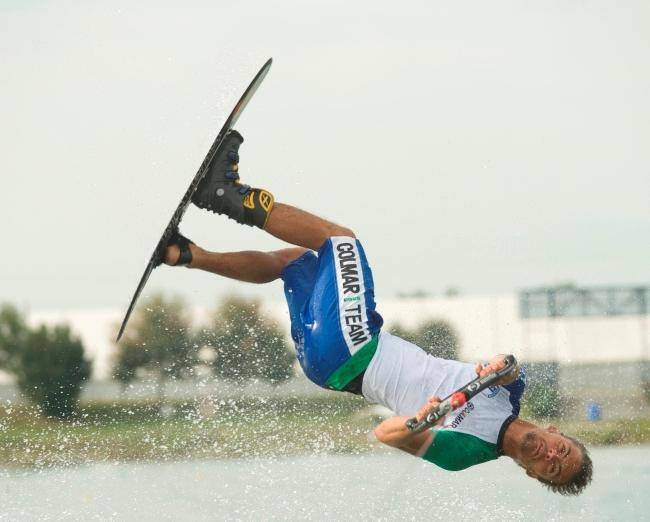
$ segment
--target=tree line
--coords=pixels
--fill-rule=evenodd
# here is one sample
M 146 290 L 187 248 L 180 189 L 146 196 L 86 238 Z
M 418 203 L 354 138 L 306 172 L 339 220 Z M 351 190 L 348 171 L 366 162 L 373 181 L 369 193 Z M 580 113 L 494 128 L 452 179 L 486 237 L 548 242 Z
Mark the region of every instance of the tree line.
M 295 357 L 282 328 L 262 313 L 260 301 L 234 296 L 227 297 L 208 313 L 206 322 L 195 328 L 188 308 L 181 299 L 154 295 L 143 303 L 133 317 L 129 328 L 116 348 L 112 376 L 125 386 L 135 380 L 156 382 L 162 399 L 166 381 L 177 379 L 219 378 L 237 382 L 256 380 L 277 384 L 294 376 Z M 29 327 L 22 313 L 10 304 L 0 306 L 0 369 L 13 375 L 22 394 L 41 409 L 45 415 L 62 418 L 69 417 L 75 412 L 82 387 L 91 375 L 91 361 L 86 358 L 81 340 L 65 325 Z M 430 320 L 411 330 L 395 324 L 390 331 L 412 342 L 434 355 L 456 359 L 459 345 L 458 335 L 446 321 Z
M 162 391 L 167 380 L 217 377 L 239 382 L 255 379 L 277 384 L 293 376 L 294 356 L 287 343 L 282 328 L 261 313 L 259 301 L 234 296 L 224 299 L 209 315 L 207 323 L 195 329 L 186 304 L 180 299 L 155 295 L 144 302 L 133 318 L 129 329 L 116 348 L 112 376 L 124 385 L 136 380 L 154 380 Z M 82 341 L 65 325 L 30 327 L 22 313 L 14 305 L 0 305 L 0 370 L 12 375 L 21 393 L 47 416 L 65 418 L 74 414 L 83 384 L 89 379 L 92 367 L 90 360 L 86 358 Z
M 178 299 L 166 299 L 159 294 L 149 300 L 134 317 L 130 326 L 117 348 L 114 377 L 125 384 L 137 379 L 153 379 L 162 387 L 168 379 L 193 378 L 199 373 L 238 382 L 256 379 L 276 384 L 289 379 L 293 374 L 294 356 L 286 341 L 284 332 L 280 326 L 260 312 L 260 301 L 234 296 L 226 298 L 210 313 L 206 324 L 193 330 L 192 321 L 182 300 Z

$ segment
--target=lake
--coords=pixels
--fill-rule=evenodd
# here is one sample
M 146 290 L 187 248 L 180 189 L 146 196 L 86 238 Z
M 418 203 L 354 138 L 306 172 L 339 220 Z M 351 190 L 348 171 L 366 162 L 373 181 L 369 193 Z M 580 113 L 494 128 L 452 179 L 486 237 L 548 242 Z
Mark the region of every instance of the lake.
M 109 463 L 35 471 L 3 470 L 0 475 L 0 520 L 132 520 L 136 521 L 171 520 L 367 520 L 465 519 L 490 520 L 648 520 L 650 516 L 650 446 L 615 448 L 594 448 L 591 452 L 594 463 L 594 481 L 583 497 L 565 498 L 547 491 L 535 481 L 528 478 L 510 459 L 504 458 L 458 473 L 446 472 L 416 458 L 388 451 L 359 455 L 340 455 L 267 459 L 249 459 L 153 463 Z

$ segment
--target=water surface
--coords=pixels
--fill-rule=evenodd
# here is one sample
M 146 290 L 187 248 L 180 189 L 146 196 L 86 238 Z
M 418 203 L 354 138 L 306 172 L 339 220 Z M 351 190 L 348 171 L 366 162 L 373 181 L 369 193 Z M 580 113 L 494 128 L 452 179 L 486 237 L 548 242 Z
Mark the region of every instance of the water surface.
M 598 448 L 592 450 L 595 469 L 594 484 L 580 498 L 565 498 L 551 493 L 529 478 L 509 459 L 504 458 L 458 473 L 445 472 L 416 458 L 391 452 L 360 455 L 298 457 L 278 459 L 250 459 L 137 464 L 114 463 L 96 464 L 80 467 L 39 471 L 3 471 L 0 477 L 0 520 L 132 520 L 141 522 L 159 520 L 355 520 L 454 519 L 470 517 L 479 520 L 647 520 L 650 512 L 650 447 Z

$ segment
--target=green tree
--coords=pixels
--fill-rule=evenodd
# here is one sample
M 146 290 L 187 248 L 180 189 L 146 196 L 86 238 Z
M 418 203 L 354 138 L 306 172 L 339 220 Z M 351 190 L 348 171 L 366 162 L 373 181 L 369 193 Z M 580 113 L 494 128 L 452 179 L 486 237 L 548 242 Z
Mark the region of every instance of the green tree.
M 446 321 L 439 319 L 428 319 L 414 329 L 409 329 L 405 328 L 399 324 L 395 324 L 391 329 L 391 333 L 417 345 L 431 355 L 447 359 L 457 359 L 459 346 L 459 337 L 452 325 Z
M 0 307 L 0 368 L 10 373 L 14 373 L 17 368 L 18 361 L 16 357 L 22 347 L 25 343 L 29 333 L 29 329 L 21 313 L 13 306 L 8 304 L 5 304 Z
M 181 299 L 167 299 L 161 295 L 154 295 L 142 305 L 131 321 L 130 327 L 117 345 L 117 350 L 113 372 L 114 377 L 126 385 L 142 372 L 157 381 L 160 398 L 163 398 L 165 382 L 169 379 L 182 378 L 190 376 L 197 361 L 196 355 L 197 351 L 193 342 L 189 318 L 186 312 L 186 306 Z
M 645 381 L 641 384 L 641 388 L 644 396 L 647 403 L 650 404 L 650 382 Z
M 88 379 L 91 369 L 90 362 L 85 359 L 83 346 L 80 340 L 72 335 L 69 327 L 62 325 L 51 327 L 41 326 L 35 329 L 29 328 L 22 314 L 12 305 L 3 305 L 0 309 L 0 367 L 15 377 L 20 390 L 29 399 L 39 406 L 45 414 L 58 417 L 66 417 L 72 414 L 76 406 L 83 382 Z
M 450 298 L 454 298 L 459 296 L 461 292 L 459 287 L 454 286 L 450 286 L 445 289 L 444 293 L 445 297 Z
M 646 361 L 641 363 L 641 390 L 645 399 L 648 404 L 650 404 L 650 361 Z
M 276 383 L 286 380 L 293 375 L 294 356 L 288 348 L 284 334 L 280 327 L 260 314 L 258 301 L 232 296 L 223 301 L 212 314 L 211 323 L 200 333 L 199 343 L 214 350 L 214 357 L 210 358 L 214 373 L 221 377 L 237 381 L 243 381 L 256 378 Z
M 403 326 L 399 323 L 395 323 L 390 329 L 390 333 L 399 337 L 414 344 L 417 344 L 416 333 L 417 328 L 415 329 L 409 329 Z
M 84 350 L 81 341 L 73 336 L 68 326 L 58 325 L 50 328 L 43 325 L 34 330 L 29 331 L 16 353 L 13 371 L 17 379 L 17 383 L 23 394 L 39 406 L 46 415 L 63 418 L 70 416 L 75 410 L 82 385 L 90 376 L 91 364 L 84 356 Z
M 561 397 L 557 387 L 552 386 L 542 383 L 531 383 L 528 386 L 522 402 L 522 406 L 527 407 L 533 416 L 538 417 L 556 417 L 560 415 L 561 405 Z

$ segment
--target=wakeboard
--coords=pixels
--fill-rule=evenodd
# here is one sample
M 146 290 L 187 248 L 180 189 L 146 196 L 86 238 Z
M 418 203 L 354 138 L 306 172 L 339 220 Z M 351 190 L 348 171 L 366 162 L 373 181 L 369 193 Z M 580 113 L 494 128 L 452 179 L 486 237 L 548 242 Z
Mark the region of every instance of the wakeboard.
M 171 236 L 178 227 L 195 191 L 208 170 L 211 162 L 229 130 L 233 128 L 241 114 L 267 74 L 272 64 L 272 59 L 269 59 L 262 67 L 248 86 L 221 128 L 197 172 L 176 209 L 158 242 L 139 282 L 135 292 L 131 300 L 119 330 L 116 341 L 120 340 L 139 297 L 146 284 L 153 269 L 161 264 L 166 246 Z

